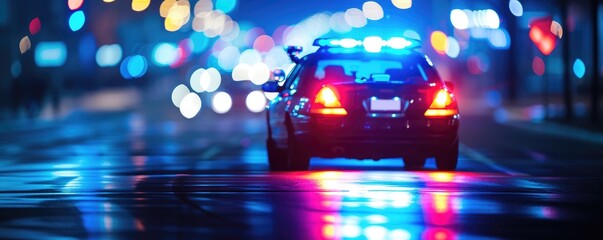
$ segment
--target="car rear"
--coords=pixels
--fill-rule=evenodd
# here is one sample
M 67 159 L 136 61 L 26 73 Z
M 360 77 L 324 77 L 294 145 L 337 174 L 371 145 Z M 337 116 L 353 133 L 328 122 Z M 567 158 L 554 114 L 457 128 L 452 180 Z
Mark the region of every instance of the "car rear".
M 374 54 L 327 54 L 316 53 L 314 68 L 308 68 L 315 74 L 309 74 L 306 86 L 308 121 L 298 126 L 299 139 L 312 156 L 328 158 L 341 157 L 367 159 L 402 157 L 406 159 L 436 157 L 458 147 L 459 112 L 454 93 L 440 78 L 424 56 L 416 53 L 402 55 Z

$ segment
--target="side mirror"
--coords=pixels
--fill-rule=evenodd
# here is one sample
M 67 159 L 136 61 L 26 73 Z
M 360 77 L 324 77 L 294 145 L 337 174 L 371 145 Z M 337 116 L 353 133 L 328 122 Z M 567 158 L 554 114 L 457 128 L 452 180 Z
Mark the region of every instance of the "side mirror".
M 278 83 L 279 82 L 273 81 L 268 81 L 262 85 L 262 90 L 265 92 L 280 92 L 280 87 Z
M 444 83 L 447 88 L 451 91 L 454 92 L 455 88 L 455 86 L 454 82 L 449 81 L 445 81 Z
M 285 71 L 281 69 L 275 69 L 272 73 L 271 80 L 278 82 L 281 82 L 285 80 L 286 76 Z

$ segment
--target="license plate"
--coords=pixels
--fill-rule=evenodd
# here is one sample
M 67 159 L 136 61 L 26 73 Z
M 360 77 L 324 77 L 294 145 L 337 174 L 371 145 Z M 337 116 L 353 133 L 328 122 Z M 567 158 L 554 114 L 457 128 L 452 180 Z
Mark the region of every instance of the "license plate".
M 401 102 L 399 99 L 395 100 L 396 99 L 371 99 L 370 106 L 371 111 L 400 111 L 401 109 Z

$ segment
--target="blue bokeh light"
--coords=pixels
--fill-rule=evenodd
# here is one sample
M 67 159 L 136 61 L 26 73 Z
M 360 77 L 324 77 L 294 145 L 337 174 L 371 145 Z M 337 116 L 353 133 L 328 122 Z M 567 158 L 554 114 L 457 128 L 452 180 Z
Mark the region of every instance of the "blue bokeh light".
M 67 45 L 63 42 L 40 42 L 35 49 L 34 58 L 35 62 L 38 67 L 58 67 L 62 66 L 66 62 L 67 56 Z
M 216 3 L 216 9 L 223 11 L 224 13 L 228 13 L 236 8 L 237 0 L 217 0 Z
M 209 45 L 209 40 L 203 33 L 199 32 L 193 32 L 190 37 L 190 38 L 192 42 L 192 52 L 195 53 L 200 53 L 206 50 Z
M 121 62 L 120 67 L 120 74 L 121 74 L 123 78 L 128 79 L 132 79 L 132 75 L 129 73 L 128 68 L 128 64 L 130 61 L 132 57 L 127 57 Z
M 577 59 L 576 59 L 573 65 L 573 70 L 576 77 L 581 78 L 579 79 L 583 78 L 586 72 L 585 65 L 583 61 L 579 58 Z
M 80 11 L 73 12 L 69 18 L 69 26 L 72 31 L 75 32 L 79 30 L 84 26 L 86 18 L 84 12 L 80 10 Z
M 170 65 L 177 60 L 178 56 L 178 52 L 177 47 L 175 44 L 169 43 L 160 43 L 156 45 L 156 46 L 153 50 L 153 59 L 152 59 L 155 64 L 159 66 L 168 66 Z
M 136 55 L 131 57 L 127 63 L 127 70 L 129 74 L 132 78 L 137 78 L 141 77 L 146 73 L 147 69 L 147 62 L 145 58 L 140 55 Z

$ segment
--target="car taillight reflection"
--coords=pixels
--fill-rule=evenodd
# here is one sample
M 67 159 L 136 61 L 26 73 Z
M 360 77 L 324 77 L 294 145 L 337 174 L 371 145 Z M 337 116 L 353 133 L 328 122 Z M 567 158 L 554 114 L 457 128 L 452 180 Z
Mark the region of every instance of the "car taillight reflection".
M 302 219 L 306 223 L 313 223 L 318 225 L 313 226 L 306 232 L 311 239 L 412 239 L 416 238 L 435 239 L 454 239 L 458 237 L 454 229 L 455 221 L 459 203 L 454 194 L 444 189 L 449 189 L 455 185 L 455 180 L 459 176 L 452 174 L 422 173 L 395 174 L 330 171 L 308 173 L 305 177 L 310 181 L 310 185 L 316 186 L 318 191 L 304 196 L 309 209 L 305 209 Z M 417 186 L 395 184 L 397 182 L 413 183 Z M 366 184 L 363 180 L 371 180 L 371 184 Z
M 424 115 L 428 117 L 439 117 L 452 116 L 458 114 L 458 110 L 456 106 L 453 94 L 445 89 L 440 89 L 435 95 L 434 99 L 429 108 Z
M 318 91 L 311 109 L 311 113 L 315 114 L 330 115 L 347 115 L 347 111 L 343 108 L 337 93 L 332 87 L 325 86 Z

